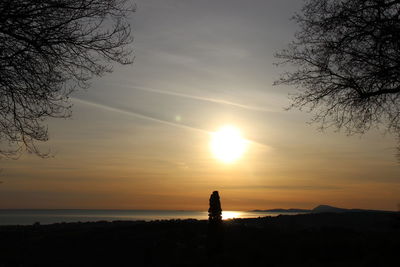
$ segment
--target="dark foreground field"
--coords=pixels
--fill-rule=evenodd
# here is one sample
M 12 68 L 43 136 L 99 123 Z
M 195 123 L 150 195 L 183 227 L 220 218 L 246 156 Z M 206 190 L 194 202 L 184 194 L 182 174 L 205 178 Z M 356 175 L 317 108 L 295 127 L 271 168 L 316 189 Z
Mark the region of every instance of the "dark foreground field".
M 208 259 L 207 252 L 207 221 L 187 220 L 180 220 L 145 222 L 108 222 L 55 224 L 51 225 L 16 226 L 0 226 L 0 267 L 10 266 L 342 266 L 399 266 L 400 238 L 400 215 L 393 213 L 365 213 L 314 214 L 270 217 L 255 219 L 244 219 L 225 221 L 223 227 L 223 250 L 217 259 L 218 265 Z

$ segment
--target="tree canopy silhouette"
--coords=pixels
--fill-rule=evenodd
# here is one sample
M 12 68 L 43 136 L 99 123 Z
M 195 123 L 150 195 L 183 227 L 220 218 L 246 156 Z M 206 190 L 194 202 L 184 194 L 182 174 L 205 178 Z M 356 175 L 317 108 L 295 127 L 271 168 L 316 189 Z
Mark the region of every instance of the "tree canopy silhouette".
M 209 213 L 209 222 L 212 223 L 220 223 L 222 220 L 222 211 L 219 194 L 218 191 L 213 191 L 213 192 L 210 197 L 209 204 L 208 215 Z
M 222 252 L 223 248 L 222 210 L 218 191 L 213 191 L 210 197 L 209 202 L 209 207 L 208 212 L 209 216 L 208 231 L 208 235 L 207 250 L 210 263 L 210 266 L 221 266 L 217 263 L 221 260 L 219 256 Z
M 315 112 L 314 121 L 321 122 L 322 128 L 332 126 L 343 129 L 349 133 L 364 133 L 372 127 L 384 126 L 387 130 L 398 135 L 400 130 L 400 0 L 307 0 L 300 13 L 293 16 L 299 27 L 294 40 L 287 48 L 276 54 L 280 64 L 288 63 L 296 67 L 293 71 L 285 73 L 275 84 L 282 84 L 295 85 L 300 89 L 298 94 L 293 96 L 293 107 L 302 108 L 306 107 Z
M 42 124 L 45 119 L 51 117 L 61 118 L 70 116 L 70 104 L 67 97 L 74 89 L 88 86 L 89 79 L 94 76 L 99 76 L 112 70 L 111 63 L 130 64 L 132 60 L 132 50 L 129 46 L 132 41 L 130 26 L 127 20 L 130 13 L 135 10 L 135 6 L 128 0 L 44 0 L 40 1 L 30 0 L 1 0 L 0 6 L 0 155 L 17 155 L 24 149 L 42 156 L 46 155 L 35 146 L 36 141 L 48 141 L 47 127 Z

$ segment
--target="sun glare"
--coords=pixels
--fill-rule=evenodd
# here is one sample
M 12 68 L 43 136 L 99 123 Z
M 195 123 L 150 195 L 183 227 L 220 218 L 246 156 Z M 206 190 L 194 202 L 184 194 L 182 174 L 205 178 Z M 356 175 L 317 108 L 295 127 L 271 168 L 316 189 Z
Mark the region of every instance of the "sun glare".
M 229 125 L 224 125 L 226 126 L 221 127 L 218 131 L 212 134 L 211 144 L 210 144 L 213 155 L 218 159 L 225 163 L 233 163 L 241 157 L 245 151 L 247 146 L 247 141 L 242 137 L 239 129 L 233 126 Z
M 237 211 L 222 211 L 222 219 L 225 220 L 229 219 L 240 218 L 242 214 L 241 212 Z

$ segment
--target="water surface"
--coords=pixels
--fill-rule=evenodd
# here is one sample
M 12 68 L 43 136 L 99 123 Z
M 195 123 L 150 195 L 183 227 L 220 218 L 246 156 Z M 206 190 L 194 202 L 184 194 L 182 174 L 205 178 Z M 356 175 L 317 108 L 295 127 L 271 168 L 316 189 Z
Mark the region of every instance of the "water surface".
M 46 210 L 10 209 L 8 210 L 0 210 L 0 225 L 29 225 L 38 222 L 42 224 L 48 224 L 66 222 L 83 222 L 106 221 L 129 220 L 142 220 L 147 221 L 158 220 L 181 219 L 189 219 L 206 220 L 209 214 L 205 211 L 184 211 L 162 210 L 84 210 L 68 209 Z M 276 216 L 282 214 L 295 214 L 293 213 L 264 212 L 242 211 L 223 211 L 223 219 L 238 218 L 254 218 L 268 216 Z

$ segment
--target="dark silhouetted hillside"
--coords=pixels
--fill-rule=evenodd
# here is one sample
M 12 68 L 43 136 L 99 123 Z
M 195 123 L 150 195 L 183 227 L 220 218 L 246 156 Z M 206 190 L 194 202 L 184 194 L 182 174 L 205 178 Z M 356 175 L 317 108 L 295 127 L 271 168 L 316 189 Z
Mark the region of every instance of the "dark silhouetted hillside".
M 274 209 L 258 210 L 260 209 L 252 210 L 254 212 L 263 212 L 284 213 L 310 213 L 308 212 L 317 213 L 330 213 L 351 212 L 389 212 L 390 214 L 390 211 L 375 210 L 355 209 L 348 209 L 335 207 L 327 205 L 320 205 L 316 207 L 310 210 L 311 209 L 299 209 L 295 208 L 285 209 L 279 209 L 281 208 Z
M 224 235 L 220 266 L 297 266 L 317 267 L 326 266 L 350 267 L 369 266 L 392 266 L 398 259 L 398 249 L 400 245 L 400 213 L 366 212 L 346 212 L 344 213 L 314 213 L 298 215 L 282 215 L 275 217 L 266 217 L 254 219 L 236 219 L 223 222 Z M 207 257 L 207 221 L 187 220 L 170 220 L 168 221 L 138 222 L 122 222 L 65 223 L 49 225 L 15 226 L 0 226 L 0 267 L 19 266 L 134 266 L 211 266 Z
M 316 207 L 310 212 L 317 213 L 322 213 L 331 212 L 335 213 L 346 212 L 368 212 L 381 213 L 379 212 L 386 213 L 391 213 L 391 211 L 375 210 L 356 209 L 347 209 L 335 207 L 327 205 L 320 205 Z

